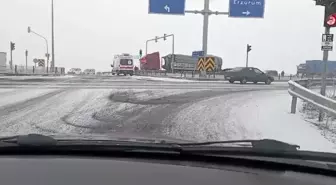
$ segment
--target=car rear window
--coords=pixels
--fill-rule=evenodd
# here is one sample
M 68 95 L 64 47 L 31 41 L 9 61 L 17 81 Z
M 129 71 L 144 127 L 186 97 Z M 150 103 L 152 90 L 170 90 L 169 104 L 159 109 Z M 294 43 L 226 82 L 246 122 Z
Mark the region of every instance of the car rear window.
M 120 64 L 123 65 L 133 65 L 133 60 L 131 59 L 120 59 Z

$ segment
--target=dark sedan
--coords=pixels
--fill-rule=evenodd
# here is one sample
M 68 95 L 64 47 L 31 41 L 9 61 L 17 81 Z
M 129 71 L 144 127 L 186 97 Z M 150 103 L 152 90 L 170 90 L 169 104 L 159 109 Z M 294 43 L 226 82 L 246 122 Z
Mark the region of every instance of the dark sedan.
M 233 82 L 238 81 L 242 84 L 246 84 L 248 82 L 252 82 L 256 84 L 259 82 L 264 82 L 264 83 L 269 85 L 270 84 L 274 81 L 274 77 L 268 75 L 257 68 L 253 67 L 237 67 L 225 72 L 224 75 L 225 75 L 225 79 L 229 81 L 231 83 L 235 83 Z

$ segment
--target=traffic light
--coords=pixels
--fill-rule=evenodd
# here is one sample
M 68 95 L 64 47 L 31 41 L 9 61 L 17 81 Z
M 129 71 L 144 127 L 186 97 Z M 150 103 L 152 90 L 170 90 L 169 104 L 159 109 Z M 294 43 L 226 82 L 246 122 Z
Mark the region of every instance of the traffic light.
M 139 52 L 139 56 L 142 57 L 142 49 L 140 49 Z
M 156 35 L 155 40 L 156 43 L 158 41 L 158 37 Z
M 251 45 L 247 44 L 247 52 L 250 52 L 252 50 Z
M 318 3 L 325 7 L 325 11 L 324 26 L 327 27 L 336 27 L 336 0 L 326 0 L 322 1 L 316 1 L 316 3 Z
M 166 38 L 167 34 L 164 34 L 164 40 L 166 40 Z
M 15 51 L 15 43 L 11 42 L 10 44 L 12 52 L 14 49 Z

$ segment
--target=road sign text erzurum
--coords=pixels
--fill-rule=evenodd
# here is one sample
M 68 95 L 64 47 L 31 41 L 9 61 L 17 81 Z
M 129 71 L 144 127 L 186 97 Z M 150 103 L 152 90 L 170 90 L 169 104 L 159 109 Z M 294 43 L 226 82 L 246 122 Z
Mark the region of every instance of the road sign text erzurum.
M 229 5 L 229 17 L 249 18 L 262 18 L 264 17 L 265 1 L 266 0 L 230 0 Z

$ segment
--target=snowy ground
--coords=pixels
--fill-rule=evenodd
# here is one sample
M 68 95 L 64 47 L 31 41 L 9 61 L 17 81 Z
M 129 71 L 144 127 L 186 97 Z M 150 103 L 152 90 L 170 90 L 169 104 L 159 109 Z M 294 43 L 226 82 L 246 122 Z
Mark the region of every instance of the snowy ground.
M 139 90 L 97 89 L 38 89 L 33 90 L 21 89 L 8 89 L 1 91 L 4 98 L 0 103 L 0 115 L 1 125 L 0 123 L 1 136 L 32 133 L 53 134 L 110 134 L 117 131 L 123 131 L 128 132 L 133 129 L 138 129 L 133 125 L 127 125 L 126 123 L 136 120 L 145 111 L 149 112 L 162 104 L 162 102 L 160 98 L 183 93 L 190 92 L 190 90 Z M 154 99 L 159 103 L 146 101 Z M 151 130 L 147 130 L 149 135 Z M 152 104 L 150 107 L 146 104 Z M 131 126 L 135 128 L 126 128 Z M 141 114 L 137 115 L 137 111 Z
M 274 84 L 270 86 L 263 84 L 259 85 L 251 84 L 242 85 L 238 84 L 212 84 L 162 82 L 156 82 L 118 77 L 107 78 L 103 77 L 79 77 L 63 81 L 64 85 L 57 81 L 37 82 L 0 82 L 0 126 L 1 136 L 32 133 L 53 134 L 81 134 L 85 136 L 93 134 L 110 135 L 118 134 L 125 137 L 137 135 L 160 138 L 175 138 L 198 141 L 242 139 L 249 139 L 272 138 L 300 145 L 301 149 L 310 150 L 336 152 L 335 144 L 326 139 L 319 129 L 303 120 L 300 114 L 289 114 L 290 102 L 290 97 L 287 90 L 283 90 L 283 86 Z M 50 89 L 50 85 L 60 84 L 56 88 Z M 96 86 L 103 86 L 98 89 L 93 88 Z M 19 88 L 22 84 L 26 85 Z
M 318 129 L 302 119 L 300 114 L 290 114 L 290 97 L 287 91 L 274 91 L 260 92 L 256 91 L 247 93 L 239 94 L 240 93 L 211 98 L 198 103 L 197 106 L 193 105 L 184 107 L 176 116 L 171 117 L 176 124 L 176 128 L 169 128 L 166 132 L 180 138 L 185 138 L 193 140 L 200 140 L 204 141 L 211 140 L 250 139 L 272 138 L 291 143 L 300 145 L 302 150 L 307 150 L 336 152 L 336 145 L 325 138 Z M 181 132 L 181 130 L 188 130 L 188 132 Z
M 314 127 L 318 130 L 319 130 L 322 135 L 330 141 L 334 143 L 336 143 L 336 119 L 329 116 L 326 116 L 324 120 L 321 122 L 318 121 L 319 110 L 311 104 L 309 104 L 300 100 L 298 102 L 298 106 L 299 112 L 304 120 L 305 120 Z M 326 96 L 331 97 L 335 97 L 336 92 L 336 88 L 331 86 L 328 86 L 326 92 Z M 313 89 L 312 90 L 319 93 L 321 88 L 317 87 Z

